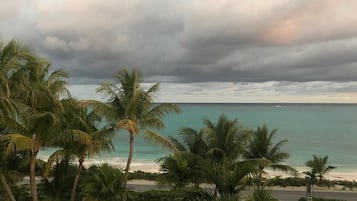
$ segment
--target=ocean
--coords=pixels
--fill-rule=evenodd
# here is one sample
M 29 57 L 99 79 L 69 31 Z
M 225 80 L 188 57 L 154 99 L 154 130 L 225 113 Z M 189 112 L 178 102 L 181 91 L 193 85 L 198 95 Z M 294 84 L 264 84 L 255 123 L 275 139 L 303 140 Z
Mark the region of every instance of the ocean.
M 179 130 L 183 127 L 188 127 L 199 129 L 203 127 L 203 119 L 209 118 L 214 123 L 222 113 L 231 119 L 237 118 L 239 124 L 249 129 L 254 129 L 258 126 L 266 125 L 269 130 L 278 129 L 272 141 L 289 140 L 280 150 L 290 154 L 290 158 L 284 162 L 300 170 L 304 169 L 306 161 L 311 159 L 314 154 L 322 156 L 328 156 L 328 164 L 338 167 L 334 171 L 345 174 L 353 172 L 357 173 L 357 104 L 244 104 L 229 104 L 215 103 L 209 104 L 188 103 L 179 105 L 182 110 L 180 114 L 170 114 L 164 118 L 165 129 L 157 131 L 164 136 L 172 136 L 180 139 Z M 144 167 L 144 171 L 154 167 L 159 167 L 154 161 L 169 154 L 170 152 L 156 144 L 151 143 L 144 139 L 143 135 L 138 135 L 135 139 L 133 166 Z M 129 136 L 125 131 L 120 131 L 114 136 L 115 151 L 110 153 L 104 153 L 89 160 L 90 163 L 95 163 L 106 162 L 114 164 L 120 164 L 124 167 L 128 152 Z M 48 151 L 40 153 L 44 156 L 48 155 Z

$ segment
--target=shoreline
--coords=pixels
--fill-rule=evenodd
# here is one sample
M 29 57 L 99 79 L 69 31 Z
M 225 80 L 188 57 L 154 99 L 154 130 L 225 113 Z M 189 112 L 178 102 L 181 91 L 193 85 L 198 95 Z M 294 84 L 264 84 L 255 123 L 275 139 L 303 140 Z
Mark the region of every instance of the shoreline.
M 140 171 L 151 173 L 160 173 L 160 164 L 154 162 L 144 161 L 136 160 L 138 161 L 133 161 L 131 165 L 131 172 Z M 325 175 L 325 179 L 339 181 L 337 180 L 346 181 L 357 181 L 357 170 L 355 171 L 338 171 L 338 169 L 335 169 Z M 121 168 L 124 168 L 126 164 L 127 163 L 121 160 L 112 160 L 109 162 L 106 160 L 101 161 L 95 160 L 97 161 L 87 161 L 84 163 L 86 167 L 97 164 L 107 163 L 114 166 Z M 266 170 L 267 173 L 269 178 L 279 177 L 283 178 L 290 177 L 294 177 L 294 176 L 282 171 Z M 305 175 L 301 173 L 307 170 L 307 169 L 302 167 L 303 168 L 298 168 L 297 169 L 299 173 L 296 177 L 303 178 L 305 177 Z
M 357 181 L 357 170 L 351 169 L 346 170 L 344 169 L 340 169 L 336 168 L 329 172 L 325 175 L 325 179 L 331 180 L 352 181 L 350 182 Z M 132 162 L 131 167 L 131 172 L 140 171 L 151 173 L 160 173 L 160 164 L 155 162 L 152 160 L 144 160 L 137 159 Z M 110 165 L 123 169 L 126 164 L 126 158 L 91 158 L 86 160 L 83 164 L 86 168 L 92 165 L 97 165 L 107 163 Z M 294 177 L 294 176 L 285 172 L 279 171 L 269 170 L 265 170 L 268 174 L 268 178 L 280 177 L 283 178 L 290 177 Z M 307 167 L 295 167 L 299 173 L 296 177 L 303 178 L 306 176 L 301 172 L 308 171 Z M 46 156 L 41 156 L 38 158 L 47 161 L 48 157 Z
M 324 176 L 325 179 L 333 181 L 339 181 L 337 180 L 345 181 L 349 181 L 354 182 L 352 181 L 357 181 L 357 171 L 351 171 L 347 172 L 341 171 L 331 171 Z M 284 172 L 278 171 L 268 170 L 269 178 L 279 177 L 284 178 L 289 177 L 293 177 L 293 175 L 290 175 Z M 302 178 L 306 177 L 305 176 L 302 172 L 306 171 L 306 169 L 298 169 L 299 173 L 297 176 L 297 177 Z

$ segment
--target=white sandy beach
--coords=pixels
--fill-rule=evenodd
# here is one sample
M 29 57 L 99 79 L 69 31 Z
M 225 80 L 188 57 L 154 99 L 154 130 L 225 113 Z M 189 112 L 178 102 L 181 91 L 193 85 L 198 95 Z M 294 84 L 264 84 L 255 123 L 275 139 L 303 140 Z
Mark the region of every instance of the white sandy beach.
M 331 180 L 340 180 L 353 181 L 357 181 L 357 171 L 350 171 L 346 172 L 335 169 L 325 175 L 325 178 Z M 158 163 L 152 162 L 136 162 L 134 159 L 131 166 L 131 170 L 132 172 L 137 171 L 142 171 L 147 172 L 156 173 L 160 172 L 160 166 Z M 278 176 L 279 176 L 283 178 L 293 176 L 283 172 L 279 171 L 267 170 L 268 173 L 271 178 Z M 108 163 L 122 168 L 125 167 L 126 163 L 120 160 L 117 161 L 117 163 L 113 163 L 116 162 L 112 160 Z M 89 161 L 84 164 L 87 166 L 94 164 L 109 162 L 104 160 L 105 161 L 97 161 L 93 163 L 95 161 Z M 298 177 L 304 177 L 304 174 L 301 173 L 307 170 L 304 168 L 298 168 L 299 173 Z
M 160 173 L 160 165 L 153 161 L 143 161 L 134 159 L 131 165 L 131 170 L 132 172 L 136 171 L 140 171 L 154 173 Z M 340 169 L 336 168 L 330 172 L 325 175 L 325 178 L 331 180 L 340 180 L 353 181 L 357 181 L 357 170 L 349 171 L 344 171 Z M 102 158 L 100 159 L 88 159 L 84 162 L 84 166 L 87 167 L 91 166 L 91 165 L 107 163 L 120 168 L 124 168 L 126 164 L 126 159 L 122 158 Z M 283 172 L 279 171 L 267 170 L 270 178 L 278 176 L 283 178 L 293 176 Z M 297 170 L 301 173 L 297 176 L 303 178 L 304 176 L 303 172 L 307 170 L 306 167 L 298 167 Z M 47 161 L 48 158 L 45 156 L 41 156 L 40 159 Z
M 333 170 L 325 175 L 325 178 L 329 180 L 340 180 L 353 181 L 357 181 L 357 173 L 356 171 L 352 172 L 353 171 L 349 172 L 338 171 L 338 169 L 334 170 Z M 292 176 L 284 172 L 268 170 L 269 176 L 272 178 L 278 176 L 283 178 L 287 177 L 291 177 Z M 305 169 L 300 168 L 299 170 L 298 168 L 299 173 L 298 177 L 304 177 L 305 175 L 301 173 L 307 170 Z

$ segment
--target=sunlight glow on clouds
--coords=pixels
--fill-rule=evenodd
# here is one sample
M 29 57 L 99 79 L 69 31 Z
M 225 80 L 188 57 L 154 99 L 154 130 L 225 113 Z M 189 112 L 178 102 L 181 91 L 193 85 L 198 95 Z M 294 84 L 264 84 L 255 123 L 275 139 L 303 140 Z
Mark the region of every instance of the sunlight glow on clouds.
M 105 1 L 91 0 L 39 0 L 35 1 L 14 0 L 2 2 L 0 7 L 1 27 L 0 38 L 6 40 L 14 38 L 29 45 L 38 54 L 51 62 L 54 68 L 62 68 L 69 72 L 71 86 L 77 96 L 99 98 L 98 94 L 87 90 L 81 91 L 81 86 L 90 86 L 113 78 L 112 74 L 123 67 L 135 68 L 141 71 L 146 82 L 162 82 L 162 89 L 157 98 L 158 101 L 203 102 L 356 102 L 357 59 L 356 55 L 357 49 L 357 1 L 351 0 L 338 1 L 334 0 L 249 0 L 188 0 L 184 1 L 166 0 L 137 0 L 125 1 L 109 0 Z
M 357 103 L 357 82 L 340 83 L 332 82 L 282 82 L 272 81 L 258 83 L 248 82 L 240 83 L 218 82 L 214 83 L 210 82 L 204 83 L 161 83 L 161 88 L 155 97 L 155 101 L 160 102 L 207 102 L 230 103 Z M 94 93 L 98 85 L 72 85 L 69 87 L 73 96 L 80 99 L 89 99 L 104 100 L 100 94 Z M 142 87 L 148 87 L 153 83 L 143 83 Z

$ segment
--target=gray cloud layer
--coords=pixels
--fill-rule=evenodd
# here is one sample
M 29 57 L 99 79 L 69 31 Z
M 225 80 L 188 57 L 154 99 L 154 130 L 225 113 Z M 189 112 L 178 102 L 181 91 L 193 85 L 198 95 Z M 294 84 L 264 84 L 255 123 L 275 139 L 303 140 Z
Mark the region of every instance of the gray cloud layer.
M 252 1 L 222 0 L 218 1 L 196 0 L 171 1 L 165 0 L 100 1 L 92 0 L 61 0 L 49 1 L 45 0 L 33 1 L 14 0 L 3 2 L 0 8 L 0 25 L 2 29 L 1 36 L 6 39 L 15 37 L 31 45 L 34 50 L 52 62 L 54 66 L 67 69 L 72 75 L 71 83 L 97 83 L 105 79 L 110 79 L 113 72 L 124 66 L 140 68 L 148 81 L 179 82 L 247 82 L 288 81 L 296 82 L 307 81 L 336 81 L 343 82 L 356 80 L 357 74 L 357 13 L 357 2 L 353 0 L 338 1 L 334 0 L 306 0 L 294 1 L 290 0 Z

